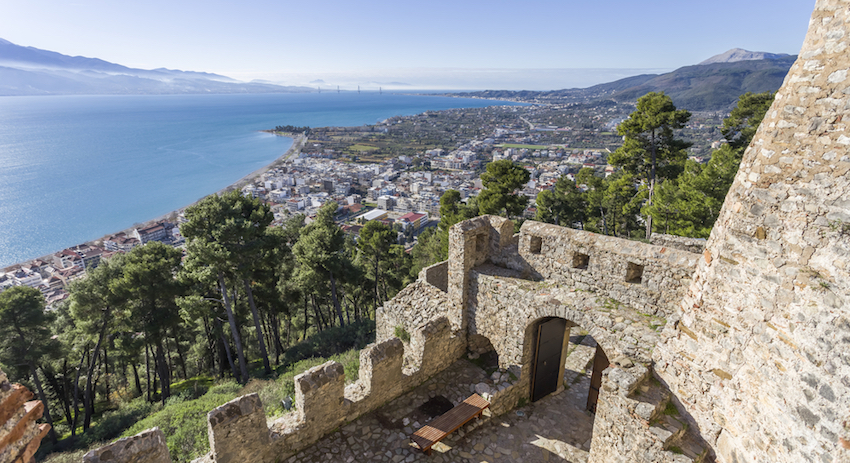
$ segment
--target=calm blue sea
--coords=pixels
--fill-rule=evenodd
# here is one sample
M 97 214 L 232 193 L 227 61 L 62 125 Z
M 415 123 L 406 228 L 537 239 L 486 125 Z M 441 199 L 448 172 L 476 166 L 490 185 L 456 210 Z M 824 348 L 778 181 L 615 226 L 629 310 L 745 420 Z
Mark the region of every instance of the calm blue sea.
M 131 227 L 189 204 L 232 183 L 275 160 L 291 146 L 291 139 L 258 132 L 278 125 L 317 126 L 348 126 L 374 123 L 389 117 L 450 108 L 488 106 L 505 102 L 427 96 L 363 93 L 319 93 L 315 94 L 220 95 L 0 97 L 0 267 L 27 260 Z

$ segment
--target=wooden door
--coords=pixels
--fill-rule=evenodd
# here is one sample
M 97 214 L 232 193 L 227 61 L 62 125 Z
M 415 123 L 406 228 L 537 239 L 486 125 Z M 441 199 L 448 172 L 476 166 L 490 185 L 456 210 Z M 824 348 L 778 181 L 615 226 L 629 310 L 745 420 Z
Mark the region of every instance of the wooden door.
M 562 380 L 559 376 L 562 361 L 561 356 L 566 328 L 566 319 L 555 318 L 538 325 L 532 379 L 532 401 L 536 401 L 555 391 Z

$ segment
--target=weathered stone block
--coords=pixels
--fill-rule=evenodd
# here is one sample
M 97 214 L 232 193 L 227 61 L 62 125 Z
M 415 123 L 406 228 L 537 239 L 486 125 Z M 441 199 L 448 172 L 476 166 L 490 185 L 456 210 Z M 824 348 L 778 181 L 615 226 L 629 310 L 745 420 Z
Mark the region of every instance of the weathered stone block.
M 83 463 L 172 463 L 164 434 L 159 428 L 155 427 L 130 437 L 120 439 L 108 445 L 91 451 L 84 455 Z
M 249 461 L 266 462 L 269 446 L 269 430 L 266 424 L 264 409 L 258 395 L 254 393 L 233 400 L 209 412 L 207 416 L 211 452 L 215 461 L 222 463 L 228 462 Z

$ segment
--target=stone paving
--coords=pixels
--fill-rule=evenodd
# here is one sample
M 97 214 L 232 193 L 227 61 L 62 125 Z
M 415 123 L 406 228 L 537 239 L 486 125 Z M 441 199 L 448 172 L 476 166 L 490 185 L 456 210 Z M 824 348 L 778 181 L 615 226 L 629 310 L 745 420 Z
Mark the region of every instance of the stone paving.
M 428 456 L 410 444 L 409 435 L 431 420 L 418 406 L 439 395 L 456 404 L 470 395 L 476 384 L 487 380 L 487 372 L 466 359 L 462 359 L 424 384 L 381 408 L 346 425 L 299 454 L 285 461 L 289 463 L 374 462 L 514 462 L 558 462 L 583 463 L 587 461 L 594 417 L 585 410 L 591 373 L 583 371 L 592 357 L 595 344 L 591 337 L 573 336 L 565 376 L 567 387 L 564 391 L 496 417 L 487 415 L 469 423 L 433 447 L 433 454 Z

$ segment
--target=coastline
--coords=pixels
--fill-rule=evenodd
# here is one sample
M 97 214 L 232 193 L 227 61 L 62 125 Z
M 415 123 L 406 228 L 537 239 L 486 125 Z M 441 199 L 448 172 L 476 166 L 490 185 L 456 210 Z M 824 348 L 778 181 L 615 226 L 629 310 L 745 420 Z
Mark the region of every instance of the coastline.
M 267 165 L 260 168 L 248 174 L 236 181 L 187 205 L 141 223 L 142 227 L 167 218 L 173 215 L 181 213 L 187 208 L 196 204 L 205 198 L 213 194 L 219 195 L 236 189 L 240 189 L 255 179 L 269 170 L 282 164 L 299 153 L 308 139 L 302 134 L 288 134 L 282 135 L 276 132 L 270 131 L 262 131 L 272 133 L 278 136 L 283 136 L 292 138 L 293 142 L 289 149 L 276 159 Z M 89 241 L 90 242 L 97 242 L 110 235 L 121 232 L 127 232 L 136 226 Z
M 178 214 L 184 211 L 185 209 L 194 205 L 212 194 L 220 195 L 233 190 L 241 188 L 269 170 L 278 166 L 300 153 L 307 141 L 307 137 L 302 134 L 284 134 L 265 129 L 263 132 L 271 133 L 277 136 L 283 136 L 293 139 L 292 145 L 280 156 L 267 165 L 260 168 L 244 176 L 238 180 L 223 188 L 202 197 L 190 204 L 184 206 L 143 222 L 139 222 L 138 225 L 143 226 L 147 226 L 151 224 Z M 0 270 L 5 271 L 25 263 L 37 260 L 50 260 L 51 256 L 57 252 L 62 251 L 60 249 L 41 256 L 32 258 L 5 266 Z M 113 232 L 94 239 L 89 240 L 78 244 L 92 244 L 102 242 L 106 237 L 124 232 L 125 233 L 131 232 L 137 225 Z

